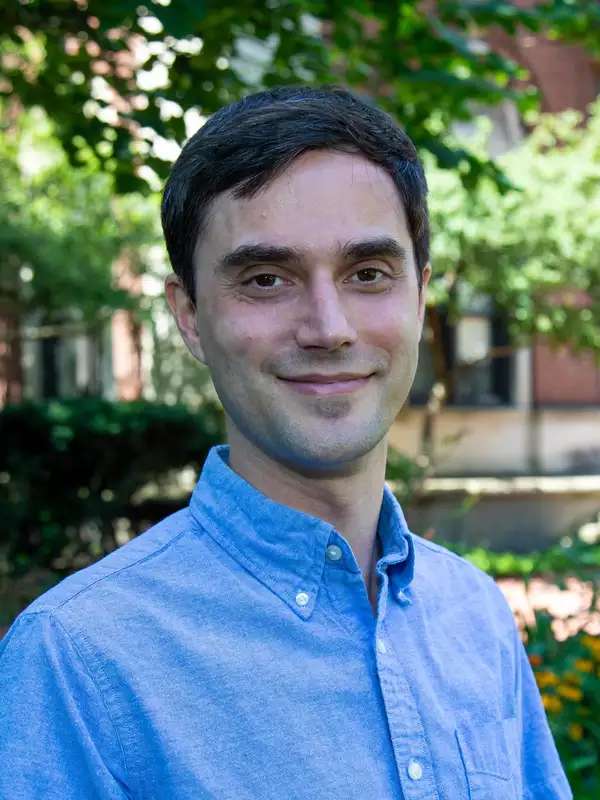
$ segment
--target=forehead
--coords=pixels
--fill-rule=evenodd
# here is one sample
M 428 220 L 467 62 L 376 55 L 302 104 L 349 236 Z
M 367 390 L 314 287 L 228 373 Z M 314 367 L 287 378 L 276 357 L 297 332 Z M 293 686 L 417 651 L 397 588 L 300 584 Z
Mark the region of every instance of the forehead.
M 361 155 L 326 151 L 311 151 L 300 156 L 279 176 L 250 198 L 236 198 L 230 190 L 217 197 L 211 207 L 204 232 L 198 243 L 197 256 L 218 257 L 244 244 L 259 241 L 277 245 L 291 246 L 307 252 L 320 252 L 338 247 L 339 243 L 360 237 L 388 236 L 406 244 L 410 242 L 403 205 L 393 181 L 387 172 Z

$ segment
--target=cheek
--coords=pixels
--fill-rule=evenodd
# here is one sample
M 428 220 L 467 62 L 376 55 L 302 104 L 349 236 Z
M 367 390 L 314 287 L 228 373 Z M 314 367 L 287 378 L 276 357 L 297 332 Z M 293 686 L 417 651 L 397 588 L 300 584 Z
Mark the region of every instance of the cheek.
M 399 351 L 405 351 L 411 349 L 413 341 L 418 338 L 418 322 L 416 314 L 412 313 L 401 303 L 396 303 L 386 308 L 379 308 L 376 314 L 370 314 L 368 325 L 363 326 L 363 337 L 369 343 L 385 350 L 392 355 Z
M 239 310 L 235 313 L 222 313 L 219 318 L 215 320 L 214 334 L 218 350 L 223 357 L 230 359 L 239 359 L 245 363 L 260 362 L 273 346 L 276 339 L 276 333 L 269 321 L 268 315 L 254 313 L 249 314 Z

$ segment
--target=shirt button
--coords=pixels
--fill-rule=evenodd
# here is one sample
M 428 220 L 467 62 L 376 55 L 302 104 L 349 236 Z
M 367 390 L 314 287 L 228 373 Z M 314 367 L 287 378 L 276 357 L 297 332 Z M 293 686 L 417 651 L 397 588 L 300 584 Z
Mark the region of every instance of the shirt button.
M 301 591 L 297 593 L 295 598 L 296 604 L 301 607 L 305 607 L 309 602 L 309 595 L 305 592 Z
M 386 654 L 387 650 L 385 643 L 382 639 L 377 639 L 376 644 L 377 649 L 379 653 L 384 654 Z
M 342 551 L 340 547 L 336 545 L 329 545 L 326 550 L 326 557 L 331 561 L 339 561 L 342 557 Z
M 411 779 L 416 781 L 421 779 L 423 774 L 423 770 L 421 765 L 419 761 L 415 759 L 410 759 L 408 766 L 408 774 Z

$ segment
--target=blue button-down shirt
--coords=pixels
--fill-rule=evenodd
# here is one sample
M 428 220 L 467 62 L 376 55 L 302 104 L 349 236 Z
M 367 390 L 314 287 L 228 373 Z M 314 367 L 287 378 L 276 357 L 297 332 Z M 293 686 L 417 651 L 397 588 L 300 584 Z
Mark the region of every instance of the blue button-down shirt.
M 94 565 L 70 577 L 32 603 L 18 618 L 0 645 L 0 800 L 124 800 L 397 800 L 565 800 L 572 797 L 552 739 L 536 685 L 509 607 L 493 581 L 461 558 L 409 532 L 397 500 L 385 486 L 378 525 L 382 554 L 377 564 L 380 588 L 375 619 L 360 569 L 348 542 L 328 523 L 270 500 L 228 467 L 228 446 L 212 449 L 188 506 Z

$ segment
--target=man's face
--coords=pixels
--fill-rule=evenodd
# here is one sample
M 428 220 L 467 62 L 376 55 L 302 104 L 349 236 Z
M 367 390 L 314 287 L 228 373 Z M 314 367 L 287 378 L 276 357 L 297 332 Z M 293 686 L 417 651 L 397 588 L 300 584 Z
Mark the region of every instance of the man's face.
M 252 198 L 235 199 L 230 191 L 215 198 L 195 252 L 197 311 L 186 300 L 182 289 L 172 283 L 166 292 L 191 353 L 208 365 L 231 430 L 272 458 L 302 470 L 324 470 L 349 463 L 369 452 L 383 439 L 407 397 L 415 372 L 424 311 L 424 290 L 430 276 L 427 266 L 420 295 L 413 250 L 402 204 L 389 174 L 361 156 L 322 150 L 304 153 L 281 175 Z M 361 376 L 361 380 L 345 380 L 344 375 Z M 324 382 L 340 375 L 339 382 Z

